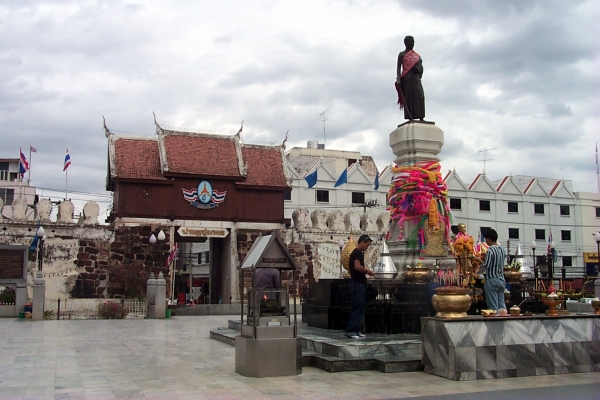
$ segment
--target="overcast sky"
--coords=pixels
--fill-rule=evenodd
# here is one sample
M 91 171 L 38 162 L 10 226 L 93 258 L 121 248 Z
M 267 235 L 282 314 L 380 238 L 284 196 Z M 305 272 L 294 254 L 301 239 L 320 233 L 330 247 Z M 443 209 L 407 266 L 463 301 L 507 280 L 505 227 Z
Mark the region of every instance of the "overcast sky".
M 289 146 L 306 146 L 307 140 L 325 141 L 320 114 L 326 110 L 326 148 L 354 150 L 373 157 L 381 170 L 395 158 L 388 144 L 388 135 L 404 118 L 396 104 L 394 85 L 397 55 L 403 48 L 404 35 L 413 35 L 424 66 L 423 84 L 426 98 L 426 120 L 433 121 L 445 132 L 445 144 L 440 155 L 444 171 L 454 168 L 466 182 L 483 170 L 483 149 L 489 149 L 486 171 L 492 181 L 509 174 L 572 179 L 575 191 L 597 191 L 595 148 L 600 132 L 600 50 L 599 33 L 600 1 L 443 1 L 351 1 L 165 1 L 5 0 L 0 3 L 0 107 L 1 157 L 16 157 L 21 146 L 28 157 L 29 144 L 38 149 L 32 160 L 31 184 L 44 188 L 64 189 L 63 158 L 68 146 L 72 161 L 69 171 L 69 190 L 105 194 L 107 141 L 102 128 L 102 115 L 111 130 L 154 135 L 153 110 L 162 126 L 235 133 L 244 119 L 243 141 L 250 143 L 280 143 L 289 129 Z

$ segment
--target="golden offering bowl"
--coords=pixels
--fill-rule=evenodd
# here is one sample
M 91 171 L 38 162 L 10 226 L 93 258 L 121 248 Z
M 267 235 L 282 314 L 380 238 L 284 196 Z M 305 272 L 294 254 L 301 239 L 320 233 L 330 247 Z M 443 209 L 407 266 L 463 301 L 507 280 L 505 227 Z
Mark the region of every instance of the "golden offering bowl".
M 432 271 L 428 268 L 424 268 L 408 267 L 404 275 L 405 281 L 412 283 L 428 283 L 432 278 Z
M 470 308 L 472 299 L 467 293 L 467 289 L 459 287 L 440 287 L 435 289 L 436 294 L 433 295 L 432 300 L 432 305 L 437 312 L 435 316 L 441 318 L 463 318 L 467 317 L 466 311 Z
M 516 283 L 520 281 L 522 277 L 522 273 L 518 269 L 514 268 L 505 268 L 504 271 L 505 278 L 506 282 L 512 283 Z
M 547 313 L 548 316 L 558 316 L 559 314 L 558 309 L 557 311 L 557 306 L 562 303 L 563 300 L 558 298 L 547 298 L 542 301 L 549 307 L 549 309 Z

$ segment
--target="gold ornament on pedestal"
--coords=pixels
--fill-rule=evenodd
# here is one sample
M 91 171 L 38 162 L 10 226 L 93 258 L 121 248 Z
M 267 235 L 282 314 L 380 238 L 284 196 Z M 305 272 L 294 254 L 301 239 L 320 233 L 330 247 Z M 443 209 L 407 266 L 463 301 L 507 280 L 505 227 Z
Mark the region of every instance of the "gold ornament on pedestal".
M 345 270 L 349 270 L 349 262 L 350 256 L 352 252 L 357 246 L 355 241 L 354 240 L 352 233 L 351 233 L 348 241 L 342 249 L 341 258 L 342 265 Z

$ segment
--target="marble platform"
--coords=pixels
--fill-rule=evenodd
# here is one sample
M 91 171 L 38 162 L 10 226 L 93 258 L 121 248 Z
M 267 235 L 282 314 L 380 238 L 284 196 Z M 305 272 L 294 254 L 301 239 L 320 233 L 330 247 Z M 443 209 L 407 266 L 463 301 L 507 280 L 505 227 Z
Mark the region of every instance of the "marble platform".
M 423 363 L 425 372 L 454 380 L 468 380 L 563 374 L 600 371 L 600 316 L 592 314 L 553 317 L 543 316 L 517 317 L 498 317 L 486 318 L 479 316 L 453 320 L 429 317 L 422 319 Z
M 407 372 L 424 370 L 421 361 L 422 348 L 420 335 L 412 334 L 398 334 L 394 335 L 378 334 L 369 334 L 365 340 L 353 340 L 344 336 L 343 331 L 322 329 L 313 327 L 309 327 L 305 324 L 299 324 L 298 329 L 302 344 L 303 367 L 313 366 L 331 372 L 346 372 L 351 371 L 374 370 L 382 372 Z M 228 320 L 228 327 L 217 328 L 209 331 L 212 338 L 234 346 L 236 336 L 239 336 L 240 324 L 239 320 Z

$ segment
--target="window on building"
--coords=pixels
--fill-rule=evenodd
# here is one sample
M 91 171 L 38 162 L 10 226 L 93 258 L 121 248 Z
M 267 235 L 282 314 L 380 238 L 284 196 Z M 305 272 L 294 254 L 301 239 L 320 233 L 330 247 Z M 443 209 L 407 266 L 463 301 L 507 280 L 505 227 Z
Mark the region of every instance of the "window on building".
M 489 200 L 480 200 L 479 203 L 479 207 L 480 211 L 491 211 L 491 205 Z
M 509 239 L 519 239 L 519 228 L 508 228 L 508 235 Z
M 14 189 L 4 189 L 0 188 L 0 197 L 3 201 L 4 206 L 5 205 L 12 205 L 14 198 Z
M 327 190 L 317 190 L 316 193 L 316 200 L 317 202 L 321 202 L 328 203 L 329 201 L 329 191 Z
M 198 255 L 198 264 L 208 264 L 209 262 L 209 253 L 208 251 L 206 252 L 201 252 L 197 253 Z
M 539 214 L 543 215 L 545 213 L 544 210 L 544 204 L 540 203 L 535 203 L 534 206 L 534 214 Z
M 546 238 L 545 233 L 545 229 L 535 229 L 535 240 L 545 240 Z
M 352 204 L 364 204 L 365 202 L 365 193 L 363 192 L 352 192 Z
M 357 162 L 357 160 L 355 159 L 347 159 L 347 166 L 348 168 L 353 165 L 353 164 Z
M 568 205 L 560 205 L 560 215 L 563 216 L 570 216 L 570 206 Z
M 5 180 L 3 181 L 9 180 L 9 163 L 7 162 L 0 162 L 0 180 Z
M 519 211 L 519 206 L 518 202 L 508 202 L 507 205 L 507 209 L 509 213 L 518 213 Z
M 572 267 L 573 265 L 572 257 L 570 256 L 562 256 L 562 265 L 565 267 Z
M 289 201 L 291 201 L 291 191 L 288 191 L 284 192 L 284 200 Z
M 462 199 L 458 198 L 450 198 L 450 209 L 455 210 L 461 210 L 462 208 Z
M 571 241 L 571 231 L 569 230 L 561 230 L 561 241 Z
M 595 207 L 596 218 L 600 218 L 600 207 Z

